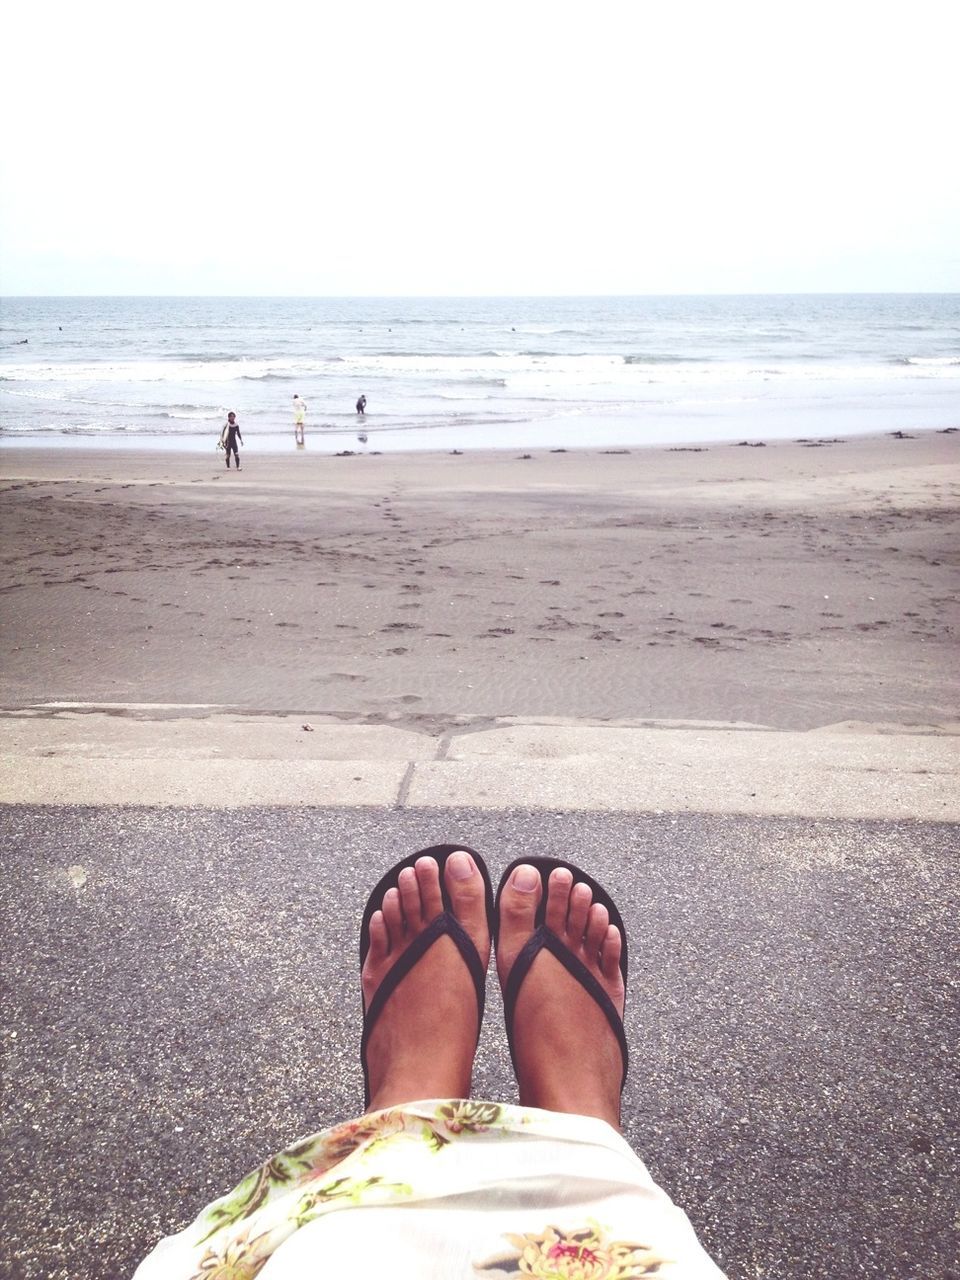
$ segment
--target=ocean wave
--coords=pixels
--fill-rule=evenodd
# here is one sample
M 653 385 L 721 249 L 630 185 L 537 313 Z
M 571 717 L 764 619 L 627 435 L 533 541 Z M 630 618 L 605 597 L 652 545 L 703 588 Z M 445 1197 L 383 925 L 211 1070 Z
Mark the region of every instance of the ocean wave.
M 143 360 L 7 365 L 3 377 L 6 382 L 58 383 L 166 383 L 227 382 L 245 379 L 260 379 L 268 375 L 299 376 L 323 372 L 327 362 L 315 359 L 298 361 L 242 359 L 225 361 L 171 361 L 157 360 Z
M 164 419 L 198 421 L 218 421 L 225 413 L 220 407 L 214 409 L 197 406 L 172 406 L 166 409 L 150 411 L 150 416 Z
M 245 362 L 250 358 L 232 351 L 221 352 L 205 351 L 172 351 L 163 353 L 163 359 L 193 363 L 232 363 Z
M 703 363 L 710 362 L 710 357 L 695 355 L 686 356 L 677 354 L 656 355 L 644 353 L 642 354 L 626 354 L 622 356 L 623 363 L 629 365 L 649 365 Z
M 960 357 L 955 356 L 929 357 L 908 356 L 904 357 L 892 357 L 890 363 L 900 365 L 916 367 L 951 367 L 960 366 Z

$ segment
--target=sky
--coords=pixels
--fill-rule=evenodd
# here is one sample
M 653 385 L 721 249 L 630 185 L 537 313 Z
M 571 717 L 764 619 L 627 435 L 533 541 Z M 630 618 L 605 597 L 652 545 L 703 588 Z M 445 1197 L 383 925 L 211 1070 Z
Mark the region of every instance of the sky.
M 5 139 L 0 149 L 0 290 L 3 294 L 490 295 L 897 291 L 960 291 L 960 167 L 958 151 L 960 7 L 955 1 L 755 0 L 354 0 L 323 4 L 158 0 L 15 4 L 6 16 L 0 94 Z

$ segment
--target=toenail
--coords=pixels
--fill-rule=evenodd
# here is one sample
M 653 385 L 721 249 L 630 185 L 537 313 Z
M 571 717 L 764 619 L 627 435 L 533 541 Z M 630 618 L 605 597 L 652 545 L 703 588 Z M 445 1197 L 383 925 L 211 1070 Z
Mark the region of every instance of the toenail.
M 469 878 L 473 875 L 473 866 L 470 858 L 465 852 L 459 851 L 450 855 L 447 863 L 454 879 L 461 880 Z
M 529 892 L 534 890 L 540 882 L 540 878 L 534 867 L 522 865 L 515 870 L 511 882 L 513 888 L 525 892 Z

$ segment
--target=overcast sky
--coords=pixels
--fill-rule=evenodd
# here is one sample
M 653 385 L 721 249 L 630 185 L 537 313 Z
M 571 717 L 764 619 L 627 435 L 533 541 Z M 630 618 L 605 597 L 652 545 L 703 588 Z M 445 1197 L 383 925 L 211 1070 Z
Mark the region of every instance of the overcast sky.
M 2 292 L 9 294 L 566 294 L 960 289 L 960 20 L 957 0 L 810 0 L 802 5 L 782 0 L 327 0 L 323 3 L 126 0 L 19 0 L 7 14 L 2 62 Z

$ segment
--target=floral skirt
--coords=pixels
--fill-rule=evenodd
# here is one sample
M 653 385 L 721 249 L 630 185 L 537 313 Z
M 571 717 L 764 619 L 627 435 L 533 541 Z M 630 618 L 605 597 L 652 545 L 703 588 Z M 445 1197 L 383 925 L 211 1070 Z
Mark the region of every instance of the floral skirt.
M 209 1205 L 186 1231 L 163 1239 L 137 1269 L 134 1280 L 321 1280 L 326 1277 L 388 1277 L 392 1280 L 504 1280 L 508 1277 L 534 1277 L 540 1280 L 628 1280 L 652 1275 L 680 1279 L 723 1276 L 699 1244 L 687 1218 L 653 1182 L 645 1166 L 612 1127 L 597 1119 L 480 1101 L 438 1100 L 375 1112 L 312 1136 L 284 1150 L 243 1180 L 234 1191 Z

